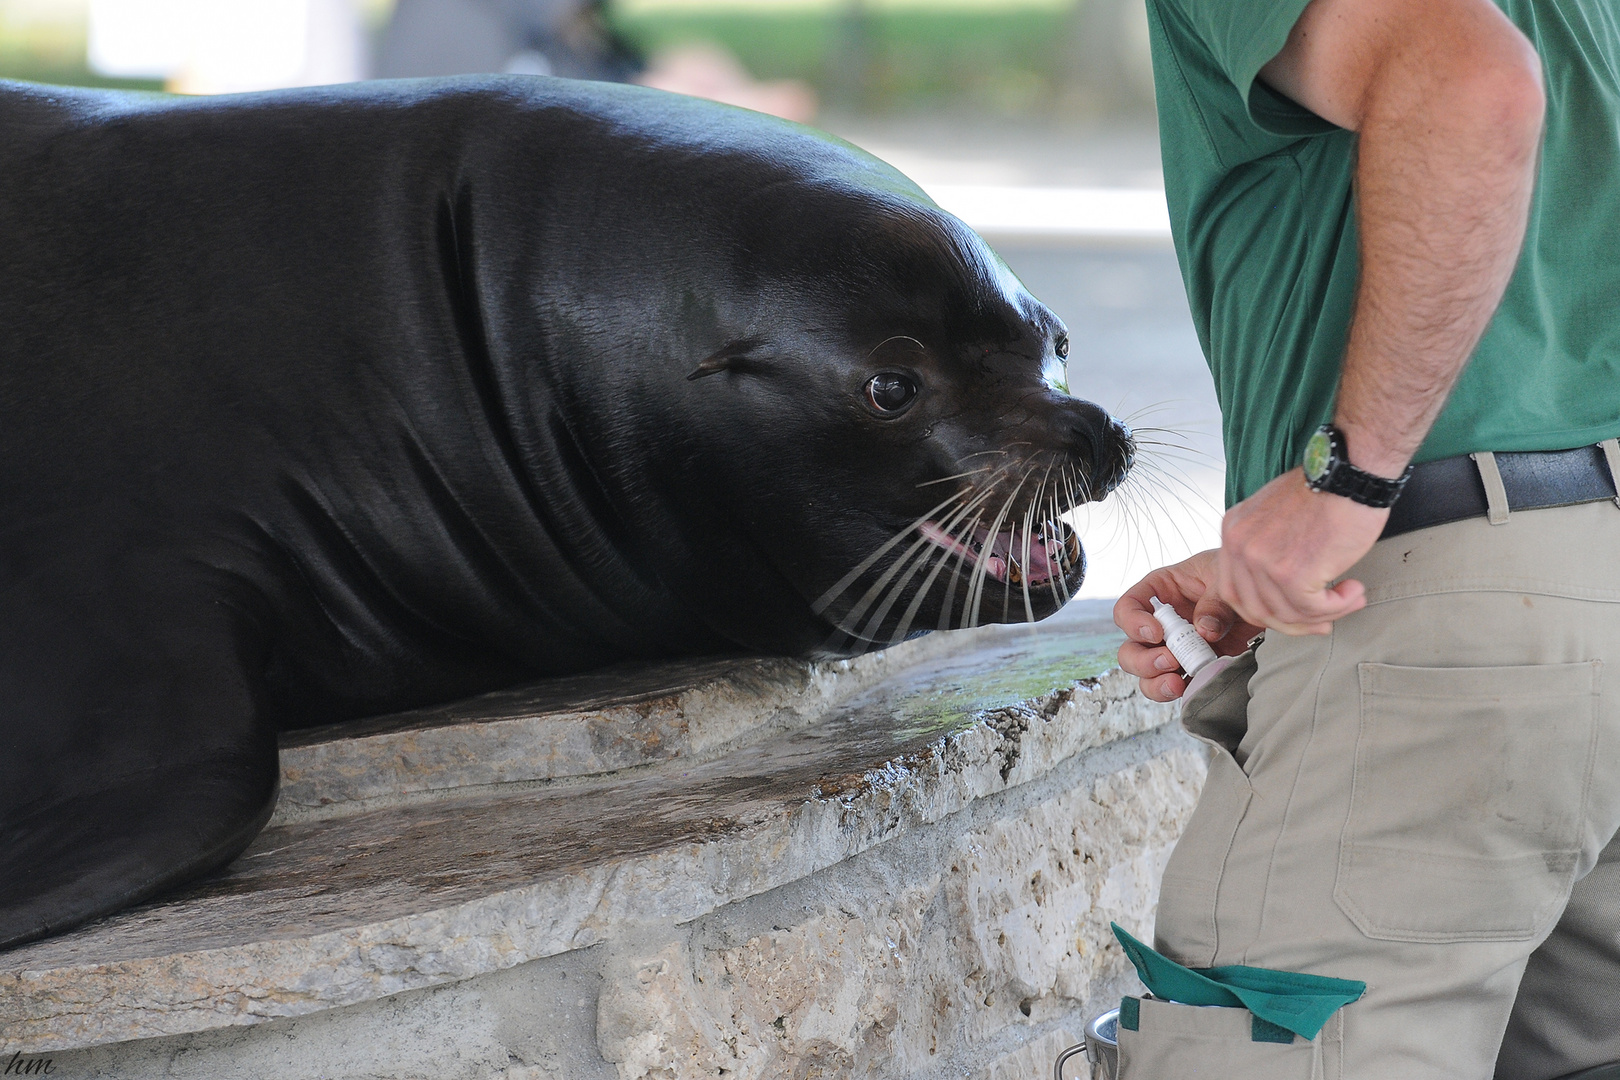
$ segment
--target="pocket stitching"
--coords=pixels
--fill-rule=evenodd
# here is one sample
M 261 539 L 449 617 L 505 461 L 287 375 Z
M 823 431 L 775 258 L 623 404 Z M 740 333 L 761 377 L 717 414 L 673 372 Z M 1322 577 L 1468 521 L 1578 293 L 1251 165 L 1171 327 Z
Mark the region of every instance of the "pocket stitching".
M 1372 939 L 1432 943 L 1471 941 L 1530 940 L 1563 908 L 1556 896 L 1536 906 L 1528 916 L 1529 929 L 1432 931 L 1379 926 L 1351 894 L 1347 881 L 1356 844 L 1351 838 L 1362 787 L 1363 746 L 1368 735 L 1367 697 L 1378 692 L 1374 686 L 1376 670 L 1392 666 L 1365 662 L 1357 664 L 1360 699 L 1358 729 L 1351 770 L 1351 802 L 1341 834 L 1334 893 L 1335 902 L 1364 935 Z M 1535 667 L 1586 667 L 1589 677 L 1588 690 L 1555 695 L 1560 698 L 1586 698 L 1589 703 L 1589 727 L 1578 807 L 1580 816 L 1574 832 L 1577 839 L 1589 817 L 1590 792 L 1595 772 L 1597 746 L 1602 725 L 1598 721 L 1597 699 L 1601 690 L 1602 661 L 1595 660 L 1554 665 L 1524 665 Z M 1567 898 L 1581 850 L 1577 848 L 1549 849 L 1542 854 L 1573 856 L 1559 895 Z M 1424 700 L 1445 699 L 1444 695 L 1428 696 L 1401 691 L 1402 697 Z M 1382 845 L 1358 845 L 1363 848 L 1376 848 Z M 1546 695 L 1524 695 L 1543 700 Z M 1425 671 L 1465 670 L 1436 668 Z

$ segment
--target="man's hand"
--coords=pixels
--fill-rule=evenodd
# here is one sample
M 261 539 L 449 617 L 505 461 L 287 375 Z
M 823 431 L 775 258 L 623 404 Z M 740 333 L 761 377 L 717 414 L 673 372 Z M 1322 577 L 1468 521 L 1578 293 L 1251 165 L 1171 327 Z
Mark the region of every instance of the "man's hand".
M 1215 580 L 1217 550 L 1198 553 L 1180 564 L 1154 571 L 1122 596 L 1114 605 L 1114 621 L 1129 637 L 1119 651 L 1120 668 L 1139 678 L 1142 694 L 1154 701 L 1169 701 L 1180 697 L 1185 690 L 1185 680 L 1177 673 L 1178 663 L 1163 643 L 1163 631 L 1153 615 L 1150 599 L 1153 595 L 1174 607 L 1181 616 L 1188 619 L 1219 655 L 1237 655 L 1261 627 L 1242 620 L 1212 587 Z
M 1292 634 L 1326 634 L 1332 621 L 1365 607 L 1365 589 L 1359 581 L 1350 580 L 1334 583 L 1377 542 L 1390 510 L 1367 507 L 1342 496 L 1312 491 L 1299 468 L 1275 479 L 1224 515 L 1215 589 L 1246 621 Z

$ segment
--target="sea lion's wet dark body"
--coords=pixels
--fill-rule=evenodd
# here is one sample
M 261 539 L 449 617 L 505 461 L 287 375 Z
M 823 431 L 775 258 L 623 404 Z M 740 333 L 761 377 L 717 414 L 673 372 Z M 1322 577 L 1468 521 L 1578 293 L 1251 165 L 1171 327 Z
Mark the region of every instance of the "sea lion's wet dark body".
M 1005 531 L 1118 481 L 1129 443 L 1106 415 L 1043 382 L 1064 330 L 975 239 L 887 166 L 789 123 L 654 92 L 553 80 L 499 78 L 174 101 L 0 83 L 0 946 L 56 932 L 224 863 L 253 838 L 275 801 L 276 730 L 392 711 L 620 660 L 747 650 L 798 653 L 880 644 L 912 628 L 1049 614 L 1082 573 L 1071 539 Z M 902 556 L 936 578 L 916 604 L 926 572 L 883 575 Z M 916 538 L 929 515 L 939 543 Z

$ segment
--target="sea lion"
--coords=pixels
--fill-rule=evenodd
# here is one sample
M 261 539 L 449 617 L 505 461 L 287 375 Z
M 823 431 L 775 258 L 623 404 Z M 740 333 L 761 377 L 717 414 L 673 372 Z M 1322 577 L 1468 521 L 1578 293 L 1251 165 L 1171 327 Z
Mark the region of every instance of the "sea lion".
M 918 629 L 1047 616 L 1080 584 L 1084 555 L 1060 514 L 1116 485 L 1131 461 L 1130 434 L 1101 409 L 1068 396 L 1059 377 L 1067 331 L 976 237 L 895 170 L 841 142 L 773 118 L 639 88 L 512 77 L 376 84 L 196 100 L 0 83 L 0 779 L 0 946 L 54 934 L 226 863 L 254 837 L 275 802 L 277 730 L 415 707 L 619 660 L 750 650 L 801 654 L 880 647 Z

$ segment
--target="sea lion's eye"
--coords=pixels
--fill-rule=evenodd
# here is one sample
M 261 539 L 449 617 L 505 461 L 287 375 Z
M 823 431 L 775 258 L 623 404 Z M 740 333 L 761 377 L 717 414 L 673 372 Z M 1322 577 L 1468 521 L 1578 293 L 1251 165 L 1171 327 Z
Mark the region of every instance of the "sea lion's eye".
M 893 372 L 884 372 L 873 377 L 866 383 L 866 392 L 869 403 L 880 413 L 897 413 L 905 409 L 917 395 L 918 387 L 914 380 L 905 374 Z
M 1067 359 L 1070 349 L 1070 342 L 1067 334 L 1059 334 L 1056 339 L 1054 345 L 1055 354 L 1060 359 Z

